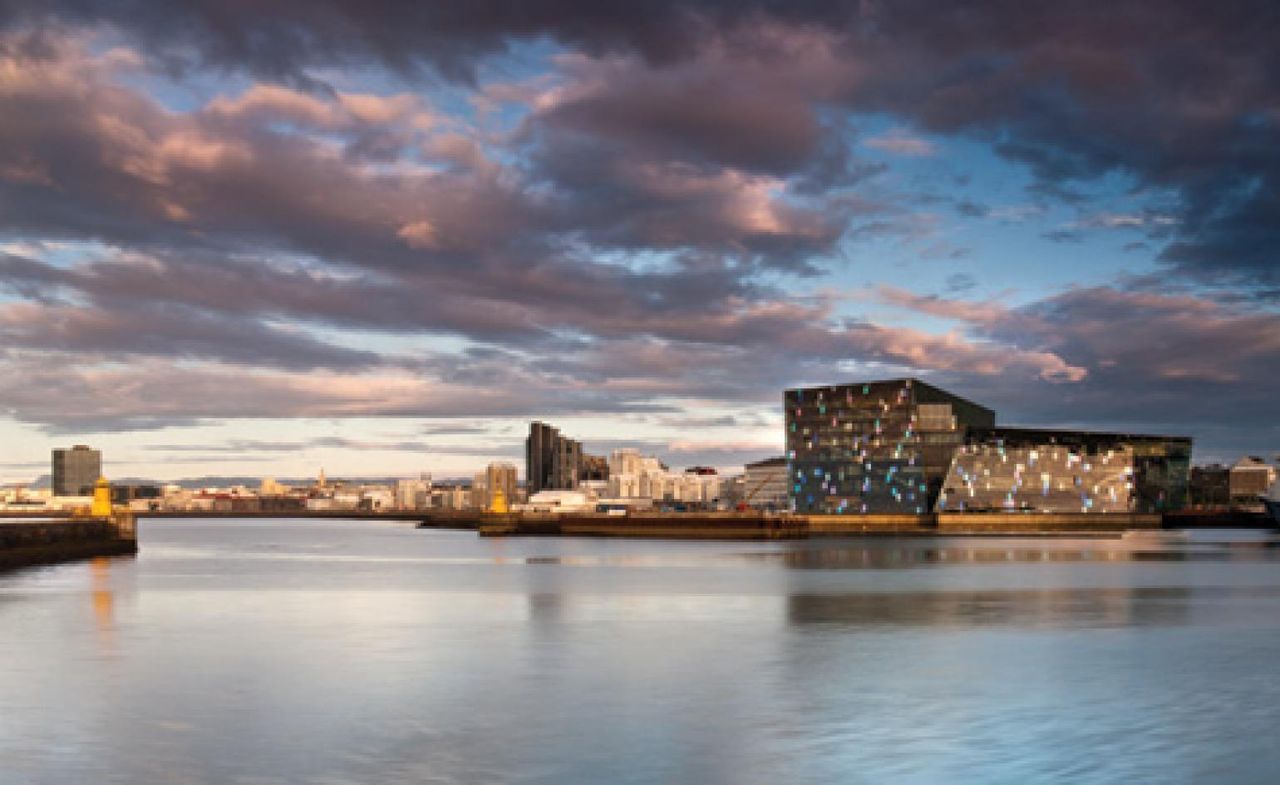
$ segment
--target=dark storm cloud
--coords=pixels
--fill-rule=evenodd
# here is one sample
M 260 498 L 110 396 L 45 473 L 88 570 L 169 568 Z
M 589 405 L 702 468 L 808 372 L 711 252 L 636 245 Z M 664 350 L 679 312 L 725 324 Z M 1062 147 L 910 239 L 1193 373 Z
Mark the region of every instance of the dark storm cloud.
M 11 25 L 106 23 L 154 54 L 198 53 L 200 62 L 287 81 L 312 83 L 309 67 L 375 62 L 412 75 L 425 66 L 453 77 L 469 77 L 480 59 L 517 41 L 545 36 L 596 58 L 639 56 L 635 69 L 619 75 L 618 83 L 637 92 L 633 103 L 608 90 L 561 107 L 554 121 L 595 135 L 649 145 L 685 162 L 710 157 L 764 170 L 795 173 L 811 160 L 821 134 L 810 106 L 824 102 L 899 115 L 930 131 L 971 133 L 992 140 L 1003 155 L 1029 164 L 1043 188 L 1066 195 L 1070 183 L 1117 171 L 1179 193 L 1181 225 L 1164 258 L 1179 272 L 1203 276 L 1216 269 L 1247 283 L 1275 282 L 1280 241 L 1280 154 L 1275 110 L 1280 70 L 1280 11 L 1268 2 L 1199 3 L 1132 0 L 1108 4 L 1105 14 L 1091 6 L 1044 1 L 949 5 L 926 2 L 666 2 L 622 5 L 568 1 L 513 4 L 329 2 L 260 4 L 95 2 L 10 2 L 5 15 Z M 811 85 L 839 85 L 837 90 L 797 91 L 755 90 L 726 82 L 715 75 L 752 62 L 788 31 L 827 36 L 829 46 L 776 62 L 773 82 L 785 82 L 788 74 L 809 73 Z M 664 80 L 687 88 L 674 94 Z
M 376 63 L 410 75 L 419 75 L 425 66 L 452 78 L 471 79 L 480 57 L 505 50 L 513 39 L 553 38 L 567 46 L 596 54 L 636 50 L 655 63 L 682 59 L 699 50 L 709 33 L 760 15 L 779 16 L 805 24 L 817 18 L 838 24 L 857 3 L 792 0 L 730 0 L 696 3 L 679 0 L 653 0 L 643 3 L 600 3 L 583 0 L 533 0 L 515 3 L 402 2 L 398 0 L 275 0 L 247 5 L 206 0 L 158 4 L 137 0 L 13 0 L 0 7 L 0 18 L 19 25 L 37 22 L 105 23 L 120 29 L 144 47 L 164 55 L 174 68 L 193 65 L 191 54 L 201 63 L 227 69 L 246 69 L 260 77 L 319 87 L 309 67 Z

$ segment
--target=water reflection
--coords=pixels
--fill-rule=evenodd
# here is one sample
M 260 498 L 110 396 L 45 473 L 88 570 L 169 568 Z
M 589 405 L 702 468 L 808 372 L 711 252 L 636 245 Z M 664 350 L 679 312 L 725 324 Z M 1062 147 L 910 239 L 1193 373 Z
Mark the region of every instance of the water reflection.
M 865 539 L 760 543 L 500 539 L 366 523 L 242 521 L 147 523 L 139 559 L 74 564 L 3 578 L 0 587 L 0 784 L 134 783 L 635 783 L 1024 782 L 1273 782 L 1280 756 L 1267 742 L 1280 719 L 1280 564 L 1269 547 L 1022 539 Z
M 1042 629 L 1047 628 L 1115 627 L 1187 624 L 1190 617 L 1189 604 L 1193 592 L 1183 587 L 1154 588 L 1085 588 L 1042 590 L 997 590 L 894 593 L 792 594 L 788 599 L 788 620 L 795 625 L 831 625 L 849 627 L 910 626 L 944 629 L 967 629 L 989 627 Z
M 113 651 L 115 621 L 114 606 L 114 594 L 111 584 L 111 557 L 95 557 L 90 562 L 90 571 L 92 582 L 91 597 L 100 650 L 105 654 Z
M 1280 561 L 1280 554 L 1272 542 L 1221 544 L 1178 544 L 1154 547 L 1150 544 L 1135 545 L 1117 540 L 1047 542 L 1037 545 L 1035 541 L 992 545 L 985 544 L 935 545 L 928 541 L 908 540 L 874 541 L 870 543 L 848 544 L 838 542 L 810 544 L 784 551 L 738 554 L 739 558 L 750 561 L 778 562 L 791 569 L 898 569 L 943 565 L 973 565 L 990 564 L 1168 562 L 1209 561 Z

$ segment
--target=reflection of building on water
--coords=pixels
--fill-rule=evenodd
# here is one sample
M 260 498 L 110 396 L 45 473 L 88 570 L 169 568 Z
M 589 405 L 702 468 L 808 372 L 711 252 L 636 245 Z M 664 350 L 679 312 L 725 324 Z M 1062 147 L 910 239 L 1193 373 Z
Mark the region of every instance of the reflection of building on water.
M 1139 557 L 1137 551 L 1121 548 L 1108 549 L 1092 546 L 1075 548 L 1066 547 L 1032 548 L 1020 543 L 1017 547 L 967 546 L 872 545 L 868 546 L 805 548 L 773 553 L 752 554 L 756 558 L 780 560 L 789 569 L 897 569 L 921 566 L 996 563 L 1081 562 L 1129 561 Z M 1159 554 L 1151 553 L 1151 557 L 1166 556 L 1171 560 L 1181 560 L 1187 557 L 1186 551 L 1169 550 Z
M 539 592 L 527 594 L 527 600 L 530 620 L 534 622 L 549 623 L 558 623 L 564 621 L 564 595 L 558 592 Z
M 788 599 L 788 621 L 794 625 L 905 626 L 970 628 L 991 626 L 1008 627 L 1123 627 L 1137 625 L 1180 625 L 1188 623 L 1193 592 L 1186 587 L 1130 588 L 1003 589 L 896 593 L 878 592 L 835 594 L 792 594 Z

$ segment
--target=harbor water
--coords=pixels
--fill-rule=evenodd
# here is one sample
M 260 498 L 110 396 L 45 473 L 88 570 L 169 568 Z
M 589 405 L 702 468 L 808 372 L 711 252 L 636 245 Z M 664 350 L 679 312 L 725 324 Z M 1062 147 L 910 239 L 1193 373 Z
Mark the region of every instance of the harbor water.
M 679 542 L 651 540 L 476 537 L 475 533 L 417 530 L 406 524 L 319 520 L 157 520 L 139 524 L 139 554 L 0 574 L 0 784 L 185 783 L 555 783 L 1275 783 L 1280 766 L 1280 554 L 1262 534 L 1207 533 L 1182 540 L 1154 535 L 1122 539 L 1008 538 L 854 538 L 775 542 Z

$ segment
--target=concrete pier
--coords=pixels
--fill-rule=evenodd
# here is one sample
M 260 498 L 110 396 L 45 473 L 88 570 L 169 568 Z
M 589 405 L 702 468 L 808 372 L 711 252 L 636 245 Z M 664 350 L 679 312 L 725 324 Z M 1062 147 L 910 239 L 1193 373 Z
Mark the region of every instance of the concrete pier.
M 134 554 L 137 550 L 136 530 L 133 515 L 117 513 L 109 517 L 40 518 L 0 520 L 0 570 L 10 569 L 101 556 Z

